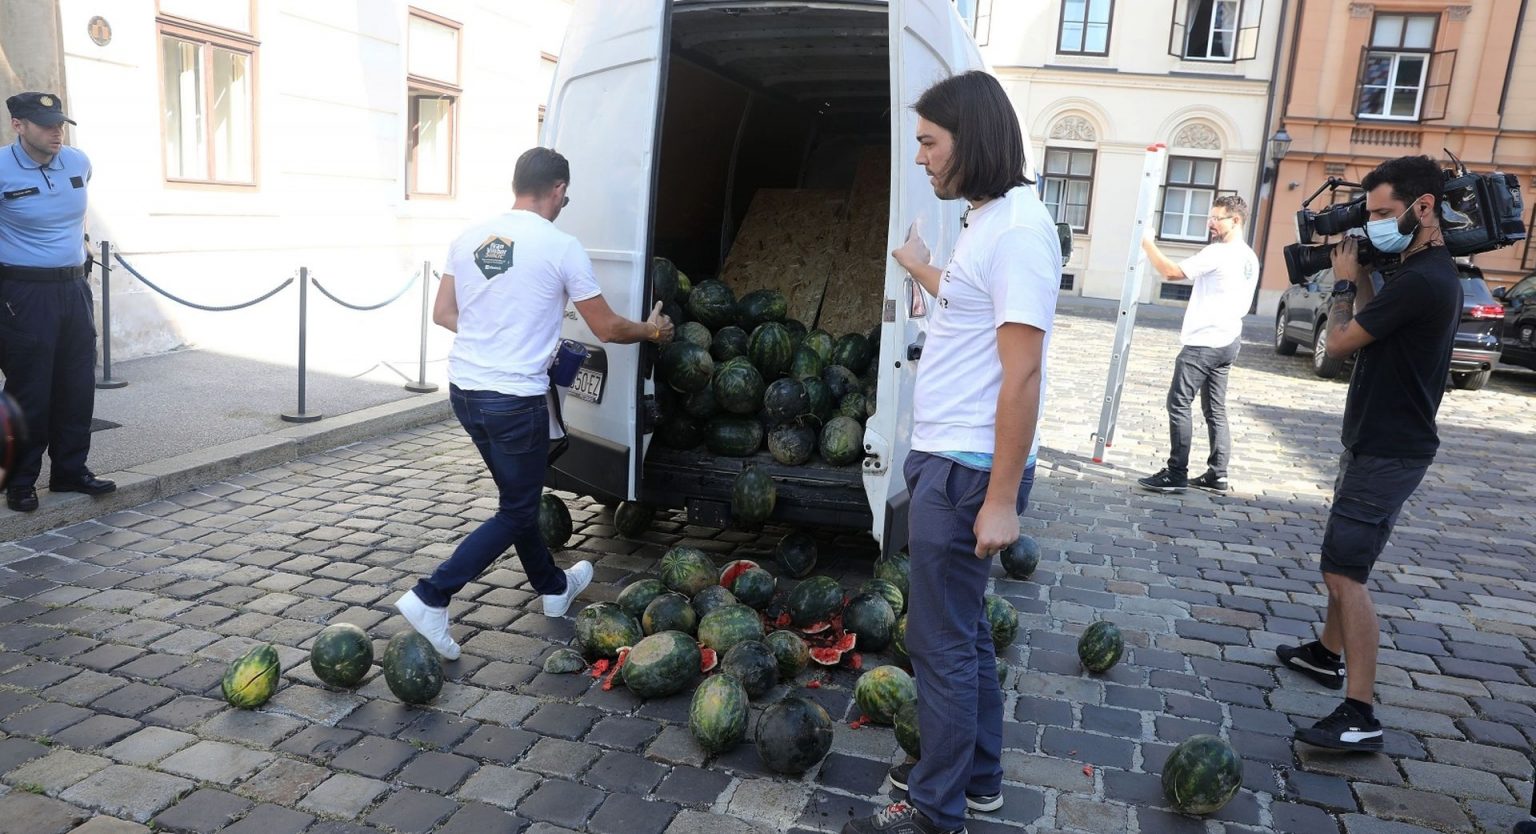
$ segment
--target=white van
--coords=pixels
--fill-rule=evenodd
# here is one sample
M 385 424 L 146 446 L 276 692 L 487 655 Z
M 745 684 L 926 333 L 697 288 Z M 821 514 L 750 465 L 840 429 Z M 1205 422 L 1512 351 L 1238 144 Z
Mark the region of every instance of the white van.
M 571 163 L 570 201 L 558 224 L 586 245 L 607 301 L 621 315 L 642 319 L 652 306 L 651 258 L 668 257 L 697 284 L 720 274 L 758 189 L 850 189 L 862 151 L 868 179 L 869 149 L 875 146 L 876 188 L 889 196 L 888 216 L 857 254 L 872 270 L 864 304 L 880 333 L 876 408 L 866 423 L 863 465 L 780 467 L 765 453 L 748 460 L 666 449 L 650 443 L 657 417 L 652 346 L 601 346 L 572 309 L 567 311 L 563 336 L 585 343 L 592 353 L 563 405 L 571 446 L 550 471 L 547 484 L 611 503 L 629 499 L 686 510 L 693 521 L 719 527 L 728 519 L 731 485 L 747 460 L 767 466 L 777 485 L 776 521 L 868 529 L 887 553 L 906 544 L 906 490 L 901 474 L 911 433 L 912 395 L 926 312 L 924 292 L 886 254 L 902 242 L 915 221 L 938 262 L 946 261 L 960 229 L 961 201 L 939 202 L 915 159 L 916 114 L 910 108 L 924 89 L 948 76 L 983 66 L 977 47 L 949 0 L 576 0 L 547 109 L 541 144 L 558 149 Z M 754 287 L 733 286 L 738 297 Z

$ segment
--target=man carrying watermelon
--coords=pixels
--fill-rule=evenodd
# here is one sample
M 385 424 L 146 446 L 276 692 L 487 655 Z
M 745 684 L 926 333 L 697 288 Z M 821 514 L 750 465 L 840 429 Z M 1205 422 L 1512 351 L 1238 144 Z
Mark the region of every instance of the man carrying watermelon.
M 547 617 L 564 616 L 573 600 L 591 581 L 592 565 L 583 559 L 566 571 L 558 568 L 538 528 L 538 508 L 550 447 L 550 419 L 546 396 L 550 386 L 548 370 L 558 345 L 564 309 L 570 300 L 594 334 L 605 343 L 667 342 L 674 328 L 657 303 L 647 322 L 631 321 L 614 313 L 602 296 L 589 259 L 579 241 L 552 225 L 568 202 L 569 164 L 561 154 L 546 148 L 533 148 L 517 159 L 512 210 L 469 227 L 451 245 L 434 308 L 433 321 L 457 334 L 449 357 L 450 398 L 456 416 L 478 449 L 499 491 L 499 511 L 461 542 L 451 557 L 394 603 L 403 616 L 448 661 L 461 653 L 450 633 L 447 606 L 454 595 L 513 546 Z
M 925 243 L 915 234 L 892 255 L 934 299 L 914 395 L 914 427 L 904 473 L 909 493 L 910 593 L 906 642 L 917 684 L 922 759 L 891 769 L 890 782 L 910 795 L 873 816 L 847 822 L 844 834 L 934 834 L 965 831 L 966 809 L 993 811 L 1001 807 L 1002 699 L 991 632 L 984 601 L 993 556 L 1019 538 L 1019 521 L 1033 483 L 1038 421 L 1045 389 L 1045 362 L 1060 280 L 1060 241 L 1054 223 L 1025 174 L 1025 148 L 1014 110 L 998 80 L 982 72 L 970 72 L 938 82 L 917 101 L 917 164 L 924 167 L 940 200 L 966 199 L 961 232 L 947 266 L 932 266 Z

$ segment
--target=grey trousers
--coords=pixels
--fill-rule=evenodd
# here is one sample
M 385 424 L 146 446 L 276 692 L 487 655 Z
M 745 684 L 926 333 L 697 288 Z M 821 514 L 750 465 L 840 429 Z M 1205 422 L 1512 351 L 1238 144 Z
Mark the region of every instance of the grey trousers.
M 1202 411 L 1208 428 L 1210 447 L 1207 467 L 1219 477 L 1227 477 L 1231 443 L 1225 401 L 1229 371 L 1239 352 L 1240 339 L 1226 346 L 1218 348 L 1185 346 L 1178 355 L 1166 403 L 1169 415 L 1171 446 L 1167 466 L 1170 476 L 1183 478 L 1188 476 L 1188 464 L 1192 442 L 1192 421 L 1191 406 L 1196 395 L 1200 395 Z

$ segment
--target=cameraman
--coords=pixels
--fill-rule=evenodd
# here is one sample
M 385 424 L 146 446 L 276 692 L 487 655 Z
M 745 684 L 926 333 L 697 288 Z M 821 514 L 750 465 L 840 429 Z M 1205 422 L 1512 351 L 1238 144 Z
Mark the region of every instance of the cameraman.
M 1348 684 L 1346 700 L 1332 714 L 1295 733 L 1296 739 L 1318 746 L 1343 750 L 1378 751 L 1383 747 L 1382 727 L 1372 714 L 1379 625 L 1365 581 L 1386 542 L 1403 505 L 1424 477 L 1439 445 L 1435 419 L 1448 375 L 1452 344 L 1462 309 L 1462 286 L 1438 224 L 1444 174 L 1427 155 L 1387 160 L 1364 178 L 1367 236 L 1380 252 L 1402 255 L 1400 265 L 1386 274 L 1379 295 L 1358 259 L 1355 239 L 1347 236 L 1331 253 L 1335 284 L 1328 319 L 1327 354 L 1337 359 L 1358 351 L 1344 410 L 1341 455 L 1334 496 L 1321 549 L 1321 568 L 1328 592 L 1328 609 L 1321 639 L 1298 646 L 1276 647 L 1281 664 L 1336 690 Z

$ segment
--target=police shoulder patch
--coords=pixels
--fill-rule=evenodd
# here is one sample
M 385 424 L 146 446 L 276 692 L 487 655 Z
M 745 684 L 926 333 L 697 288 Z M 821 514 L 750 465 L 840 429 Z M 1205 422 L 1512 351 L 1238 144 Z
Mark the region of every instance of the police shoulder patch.
M 474 250 L 474 262 L 485 278 L 489 280 L 506 272 L 513 264 L 514 241 L 498 236 L 490 236 Z

